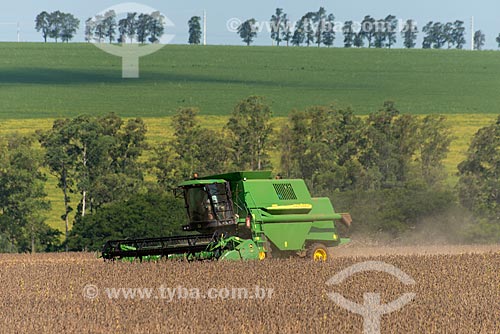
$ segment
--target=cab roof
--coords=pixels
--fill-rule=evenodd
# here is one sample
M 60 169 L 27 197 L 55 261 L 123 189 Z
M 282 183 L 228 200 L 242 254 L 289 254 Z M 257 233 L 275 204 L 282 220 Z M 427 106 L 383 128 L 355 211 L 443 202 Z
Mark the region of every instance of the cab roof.
M 188 180 L 183 182 L 179 184 L 179 187 L 192 186 L 198 185 L 217 184 L 223 184 L 227 181 L 223 179 L 191 179 L 193 180 Z
M 255 179 L 272 179 L 272 171 L 238 171 L 240 172 L 235 172 L 208 176 L 199 178 L 200 180 L 217 179 L 222 179 L 228 181 L 235 182 L 240 181 L 244 179 L 250 180 Z

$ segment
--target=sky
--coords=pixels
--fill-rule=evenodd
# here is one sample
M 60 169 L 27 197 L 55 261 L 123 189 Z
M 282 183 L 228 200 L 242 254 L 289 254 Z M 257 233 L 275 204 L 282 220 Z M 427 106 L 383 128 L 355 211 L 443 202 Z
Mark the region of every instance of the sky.
M 318 0 L 300 1 L 268 0 L 239 1 L 231 0 L 185 0 L 181 1 L 157 0 L 140 0 L 135 2 L 160 10 L 175 25 L 167 28 L 167 34 L 175 36 L 171 43 L 178 44 L 186 44 L 188 37 L 187 21 L 193 16 L 203 16 L 203 11 L 207 12 L 207 43 L 218 45 L 243 45 L 238 35 L 228 28 L 228 22 L 233 23 L 254 17 L 265 29 L 257 35 L 255 45 L 271 45 L 270 35 L 267 31 L 266 24 L 277 7 L 282 8 L 294 22 L 307 12 L 316 11 L 321 5 L 330 13 L 334 13 L 336 21 L 361 21 L 365 15 L 370 15 L 376 19 L 383 18 L 390 14 L 404 20 L 411 18 L 416 21 L 420 30 L 429 21 L 451 22 L 458 20 L 466 21 L 466 47 L 470 48 L 470 33 L 471 17 L 474 16 L 475 30 L 482 30 L 486 36 L 486 49 L 498 49 L 495 39 L 500 34 L 500 3 L 496 0 L 454 1 L 424 0 L 408 2 L 399 0 L 359 1 L 334 1 Z M 42 41 L 41 34 L 34 29 L 34 20 L 37 14 L 44 10 L 49 12 L 57 10 L 74 14 L 82 23 L 79 31 L 74 41 L 80 42 L 84 40 L 83 31 L 84 21 L 109 7 L 128 2 L 117 0 L 92 0 L 80 1 L 58 0 L 20 0 L 12 1 L 0 0 L 0 41 L 18 41 L 18 24 L 20 26 L 20 41 Z M 343 35 L 338 34 L 334 46 L 342 46 Z M 420 34 L 418 44 L 420 48 L 422 35 Z M 401 46 L 401 39 L 398 35 L 398 46 Z

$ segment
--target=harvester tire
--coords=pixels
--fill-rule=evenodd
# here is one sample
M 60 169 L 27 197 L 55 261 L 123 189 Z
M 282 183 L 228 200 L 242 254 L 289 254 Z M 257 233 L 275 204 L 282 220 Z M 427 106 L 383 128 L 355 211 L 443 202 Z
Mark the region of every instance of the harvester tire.
M 267 252 L 265 253 L 265 257 L 266 259 L 270 259 L 273 258 L 273 248 L 270 241 L 266 238 L 266 240 L 264 244 Z
M 307 247 L 306 256 L 307 259 L 311 259 L 311 260 L 319 262 L 323 262 L 327 261 L 328 257 L 328 251 L 326 246 L 320 243 L 313 243 Z

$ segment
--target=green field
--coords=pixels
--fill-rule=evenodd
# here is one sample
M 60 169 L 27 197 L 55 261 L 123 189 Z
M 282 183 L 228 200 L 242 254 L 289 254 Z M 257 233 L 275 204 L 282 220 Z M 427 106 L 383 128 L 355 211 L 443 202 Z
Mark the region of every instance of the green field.
M 478 52 L 443 50 L 410 50 L 299 48 L 213 46 L 201 47 L 168 45 L 159 52 L 141 59 L 141 79 L 121 79 L 121 60 L 87 44 L 0 43 L 0 119 L 75 116 L 83 113 L 101 114 L 113 111 L 124 117 L 160 117 L 172 115 L 177 108 L 183 106 L 199 106 L 203 115 L 227 115 L 239 100 L 253 94 L 266 96 L 276 116 L 285 116 L 291 109 L 301 109 L 308 106 L 334 103 L 341 107 L 352 106 L 357 113 L 365 114 L 376 109 L 386 100 L 394 100 L 402 112 L 418 114 L 436 113 L 447 114 L 494 114 L 499 112 L 500 98 L 500 53 L 493 51 Z
M 157 53 L 141 59 L 141 79 L 121 79 L 121 59 L 106 54 L 92 45 L 77 44 L 0 43 L 0 135 L 13 132 L 31 133 L 36 130 L 50 128 L 55 118 L 76 116 L 82 114 L 102 115 L 112 111 L 123 117 L 143 117 L 148 127 L 148 140 L 153 143 L 171 137 L 170 118 L 179 107 L 197 106 L 202 110 L 201 122 L 205 127 L 220 128 L 224 125 L 230 112 L 238 101 L 252 94 L 264 96 L 271 105 L 278 124 L 283 122 L 286 115 L 292 110 L 317 105 L 335 104 L 340 107 L 351 106 L 360 116 L 377 110 L 385 100 L 394 100 L 403 113 L 424 114 L 437 113 L 446 115 L 455 137 L 448 157 L 445 161 L 451 184 L 456 181 L 456 166 L 463 159 L 471 138 L 477 129 L 490 123 L 500 111 L 500 53 L 439 50 L 392 50 L 247 47 L 217 47 L 167 46 Z M 53 208 L 48 217 L 49 225 L 62 229 L 64 223 L 58 218 L 63 212 L 62 197 L 52 177 L 47 187 Z M 277 169 L 279 152 L 273 152 L 273 160 Z

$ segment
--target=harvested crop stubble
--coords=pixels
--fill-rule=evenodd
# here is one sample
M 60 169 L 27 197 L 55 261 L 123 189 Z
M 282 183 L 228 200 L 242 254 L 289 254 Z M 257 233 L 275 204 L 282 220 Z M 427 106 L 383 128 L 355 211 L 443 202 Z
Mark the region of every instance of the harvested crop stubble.
M 0 260 L 0 312 L 2 316 L 0 327 L 4 333 L 40 332 L 45 333 L 69 332 L 102 333 L 120 332 L 183 333 L 199 332 L 208 333 L 233 332 L 246 333 L 327 333 L 332 332 L 361 333 L 363 324 L 361 316 L 350 313 L 336 305 L 328 296 L 328 292 L 336 292 L 362 305 L 364 292 L 381 293 L 381 303 L 390 302 L 406 292 L 416 292 L 416 299 L 400 310 L 382 317 L 382 333 L 500 333 L 500 253 L 489 252 L 479 254 L 394 255 L 371 257 L 342 257 L 326 263 L 314 263 L 300 259 L 279 260 L 271 259 L 260 262 L 209 262 L 111 263 L 105 263 L 87 254 L 1 255 Z M 196 287 L 203 295 L 211 288 L 248 288 L 250 299 L 173 298 L 171 302 L 155 289 L 151 298 L 108 298 L 105 288 L 147 288 L 158 289 L 162 287 L 174 289 L 182 286 L 192 292 Z M 384 261 L 404 271 L 416 281 L 415 286 L 406 286 L 388 274 L 376 272 L 359 273 L 334 286 L 329 286 L 325 283 L 342 269 L 367 260 Z M 254 298 L 255 285 L 265 289 L 274 289 L 270 298 Z M 99 289 L 99 296 L 94 299 L 83 296 L 89 283 Z

